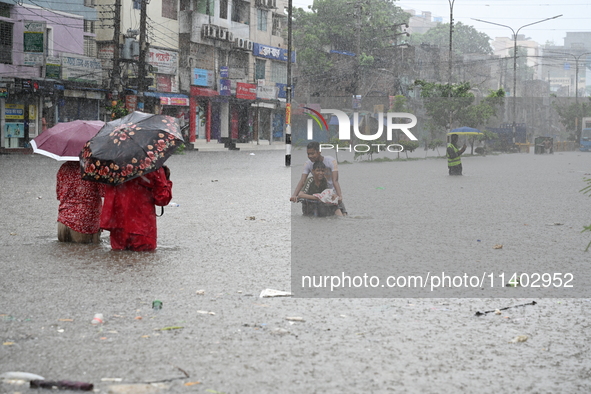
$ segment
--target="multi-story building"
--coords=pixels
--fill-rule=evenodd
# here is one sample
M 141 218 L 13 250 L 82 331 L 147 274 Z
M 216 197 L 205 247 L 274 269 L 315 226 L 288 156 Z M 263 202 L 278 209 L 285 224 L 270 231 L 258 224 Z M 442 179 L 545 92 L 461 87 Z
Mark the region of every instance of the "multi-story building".
M 284 118 L 280 105 L 284 98 L 287 74 L 287 48 L 284 42 L 286 20 L 283 0 L 220 0 L 181 0 L 180 38 L 181 64 L 181 91 L 188 92 L 191 101 L 190 116 L 190 138 L 249 141 L 266 142 L 282 139 Z
M 94 25 L 97 18 L 95 10 L 88 6 L 89 0 L 64 0 L 57 2 L 47 0 L 19 1 L 0 0 L 0 149 L 29 147 L 28 141 L 38 135 L 44 128 L 57 122 L 78 119 L 99 119 L 101 107 L 105 96 L 102 87 L 101 65 L 96 56 Z
M 552 92 L 558 96 L 573 97 L 591 96 L 591 32 L 567 32 L 564 41 L 564 45 L 545 45 L 543 49 L 543 77 L 548 80 Z
M 281 95 L 285 90 L 286 79 L 287 51 L 283 38 L 285 18 L 282 0 L 220 0 L 115 0 L 96 0 L 97 9 L 101 18 L 101 25 L 97 30 L 98 52 L 105 70 L 104 76 L 113 99 L 120 99 L 129 110 L 138 108 L 148 112 L 169 114 L 178 117 L 188 126 L 186 132 L 189 141 L 194 142 L 197 138 L 209 140 L 271 141 L 283 138 L 284 115 L 281 110 Z M 141 63 L 141 53 L 145 53 L 146 69 L 142 75 Z M 142 51 L 141 45 L 142 35 L 146 43 Z

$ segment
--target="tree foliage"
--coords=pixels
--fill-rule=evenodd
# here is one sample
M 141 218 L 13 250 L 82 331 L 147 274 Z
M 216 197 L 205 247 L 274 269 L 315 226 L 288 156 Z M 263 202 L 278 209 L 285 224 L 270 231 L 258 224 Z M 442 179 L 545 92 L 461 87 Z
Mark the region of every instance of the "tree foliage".
M 581 99 L 580 103 L 572 102 L 560 102 L 559 100 L 555 100 L 552 104 L 558 115 L 561 123 L 565 126 L 567 130 L 574 134 L 575 141 L 580 141 L 581 129 L 581 117 L 591 117 L 591 98 L 587 98 L 586 100 Z M 579 122 L 577 125 L 577 118 Z
M 341 79 L 353 76 L 355 62 L 362 67 L 372 67 L 374 60 L 374 55 L 385 48 L 392 45 L 392 37 L 396 32 L 396 24 L 407 23 L 409 15 L 396 6 L 393 0 L 367 0 L 363 2 L 351 2 L 339 0 L 315 0 L 309 11 L 299 8 L 292 9 L 294 42 L 301 74 L 307 78 L 329 81 L 331 77 Z M 356 54 L 349 67 L 342 66 L 337 70 L 329 52 L 331 50 Z M 347 55 L 341 55 L 343 60 L 348 60 Z
M 475 104 L 475 97 L 471 90 L 470 82 L 466 82 L 455 84 L 443 84 L 428 82 L 417 80 L 414 84 L 421 87 L 421 97 L 424 98 L 424 103 L 426 111 L 431 123 L 435 128 L 449 130 L 459 126 L 465 126 L 477 128 L 485 124 L 492 116 L 496 115 L 496 111 L 503 103 L 505 93 L 502 88 L 496 91 L 490 91 L 488 96 Z
M 454 24 L 452 43 L 452 47 L 454 54 L 482 54 L 491 55 L 493 52 L 490 42 L 490 37 L 484 33 L 478 31 L 472 26 L 458 22 Z M 450 30 L 450 26 L 448 22 L 447 24 L 440 24 L 435 27 L 430 29 L 425 34 L 415 34 L 411 35 L 409 41 L 411 45 L 417 45 L 424 44 L 437 45 L 443 48 L 449 48 Z

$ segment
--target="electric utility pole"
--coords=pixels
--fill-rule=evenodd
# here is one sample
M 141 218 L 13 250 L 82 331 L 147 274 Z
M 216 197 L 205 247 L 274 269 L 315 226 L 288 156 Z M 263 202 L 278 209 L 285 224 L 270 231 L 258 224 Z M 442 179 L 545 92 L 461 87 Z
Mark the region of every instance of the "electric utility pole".
M 148 51 L 148 45 L 146 42 L 146 30 L 147 8 L 147 4 L 150 0 L 141 0 L 140 21 L 139 49 L 138 72 L 138 98 L 142 105 L 141 110 L 144 110 L 143 106 L 144 98 L 144 92 L 147 91 L 146 76 L 146 59 Z

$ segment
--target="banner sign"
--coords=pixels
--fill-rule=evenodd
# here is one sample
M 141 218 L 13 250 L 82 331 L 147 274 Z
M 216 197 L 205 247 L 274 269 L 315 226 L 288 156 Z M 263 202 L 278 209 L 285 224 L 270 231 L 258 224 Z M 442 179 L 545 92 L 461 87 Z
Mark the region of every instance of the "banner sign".
M 254 56 L 256 56 L 276 60 L 283 61 L 287 61 L 287 49 L 268 46 L 257 43 L 253 43 L 253 52 Z M 291 62 L 295 63 L 296 58 L 295 51 L 292 51 L 292 57 Z
M 254 100 L 257 98 L 257 85 L 253 84 L 239 82 L 236 86 L 236 98 Z
M 20 104 L 7 104 L 9 103 L 5 104 L 5 119 L 24 119 L 24 105 Z
M 29 52 L 44 53 L 44 34 L 46 30 L 46 23 L 38 21 L 24 21 L 24 26 L 23 47 L 24 52 Z
M 5 122 L 5 137 L 8 138 L 24 138 L 25 134 L 25 125 L 26 124 L 22 123 L 7 122 L 6 124 Z
M 231 80 L 227 79 L 223 79 L 221 80 L 220 81 L 220 90 L 219 88 L 220 95 L 225 96 L 231 96 Z
M 212 87 L 214 82 L 214 78 L 213 71 L 203 69 L 193 68 L 192 76 L 193 75 L 192 81 L 192 85 Z
M 161 74 L 176 75 L 178 68 L 178 53 L 176 52 L 150 48 L 148 56 L 148 63 L 154 67 L 153 73 Z
M 89 83 L 96 84 L 100 84 L 102 81 L 102 65 L 100 60 L 79 55 L 73 54 L 62 54 L 61 58 L 62 68 L 62 79 L 64 80 Z

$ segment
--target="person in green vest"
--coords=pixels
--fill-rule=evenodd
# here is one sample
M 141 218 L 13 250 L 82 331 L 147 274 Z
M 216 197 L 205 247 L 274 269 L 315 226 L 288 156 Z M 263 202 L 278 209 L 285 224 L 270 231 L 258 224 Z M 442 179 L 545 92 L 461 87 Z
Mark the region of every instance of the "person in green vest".
M 461 149 L 457 148 L 458 142 L 458 134 L 451 134 L 451 141 L 447 147 L 447 155 L 448 163 L 449 175 L 462 175 L 462 166 L 460 157 L 466 149 L 466 145 L 465 143 Z

